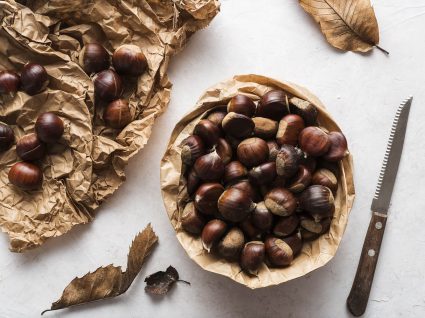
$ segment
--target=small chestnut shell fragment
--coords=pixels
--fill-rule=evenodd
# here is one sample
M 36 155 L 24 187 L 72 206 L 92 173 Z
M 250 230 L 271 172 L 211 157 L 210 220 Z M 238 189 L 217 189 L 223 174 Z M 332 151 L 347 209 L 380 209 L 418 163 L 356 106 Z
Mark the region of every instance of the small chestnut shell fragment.
M 202 156 L 198 158 L 195 162 L 194 166 L 194 170 L 197 176 L 201 179 L 205 181 L 217 181 L 221 179 L 224 173 L 224 164 L 222 160 L 218 154 L 215 151 L 208 154 Z
M 225 235 L 227 228 L 227 224 L 223 221 L 218 219 L 214 219 L 210 221 L 209 221 L 204 227 L 201 234 L 201 238 L 204 249 L 210 252 L 211 248 Z
M 226 134 L 228 134 L 238 139 L 242 139 L 251 136 L 254 130 L 255 125 L 253 120 L 249 117 L 235 112 L 232 112 L 227 114 L 224 118 L 222 122 L 222 127 Z
M 268 259 L 272 266 L 281 267 L 290 265 L 294 257 L 293 251 L 290 245 L 289 245 L 281 239 L 273 237 L 268 237 L 265 242 L 265 248 Z
M 94 78 L 94 90 L 96 95 L 101 99 L 105 101 L 111 101 L 119 98 L 123 91 L 123 85 L 121 77 L 114 71 L 110 69 L 99 72 Z
M 62 119 L 52 112 L 45 112 L 38 116 L 35 125 L 35 130 L 37 134 L 38 138 L 44 142 L 49 143 L 57 142 L 62 136 L 64 131 L 64 125 Z
M 260 267 L 263 263 L 265 259 L 265 246 L 263 242 L 257 241 L 251 241 L 246 243 L 242 251 L 240 261 L 240 265 L 243 271 L 249 274 L 253 275 L 257 275 Z
M 181 220 L 182 228 L 186 231 L 192 234 L 199 235 L 202 231 L 206 222 L 204 218 L 196 209 L 193 202 L 188 202 L 190 203 L 187 203 L 182 213 Z
M 5 151 L 9 149 L 12 145 L 15 139 L 14 131 L 12 129 L 9 125 L 2 123 L 0 123 L 0 151 Z
M 195 194 L 195 198 L 194 203 L 197 210 L 206 215 L 215 215 L 218 211 L 218 200 L 221 195 L 224 191 L 223 186 L 219 183 L 203 183 L 197 190 Z
M 218 209 L 222 217 L 226 220 L 232 222 L 239 222 L 246 218 L 249 214 L 255 207 L 255 204 L 249 195 L 249 193 L 235 188 L 229 188 L 223 192 L 218 201 Z
M 273 90 L 263 95 L 258 104 L 256 116 L 261 117 L 269 118 L 278 121 L 284 116 L 290 112 L 287 105 L 287 97 L 286 93 L 280 90 Z
M 276 159 L 276 170 L 278 175 L 284 178 L 289 178 L 293 176 L 298 170 L 299 166 L 300 156 L 295 147 L 288 145 L 283 145 L 279 150 Z
M 299 136 L 299 144 L 302 150 L 309 155 L 316 157 L 324 155 L 329 149 L 331 144 L 328 134 L 321 129 L 322 128 L 310 126 L 302 130 Z
M 273 214 L 281 216 L 288 216 L 294 213 L 297 205 L 297 201 L 291 192 L 283 188 L 274 188 L 267 193 L 264 198 L 266 207 L 270 210 Z
M 265 185 L 269 184 L 275 179 L 277 175 L 276 168 L 276 163 L 274 162 L 267 162 L 251 169 L 248 174 L 250 180 L 252 180 L 254 184 L 261 185 Z
M 194 128 L 193 134 L 199 136 L 203 140 L 207 147 L 211 147 L 215 145 L 218 141 L 219 137 L 220 139 L 221 133 L 220 128 L 212 122 L 206 119 L 203 119 L 198 122 Z
M 254 226 L 262 231 L 268 231 L 271 229 L 273 221 L 273 215 L 267 208 L 264 202 L 263 201 L 258 203 L 257 202 L 255 209 L 252 211 L 250 219 L 252 223 Z
M 341 160 L 346 156 L 348 155 L 347 142 L 347 141 L 344 135 L 340 132 L 330 132 L 329 135 L 330 143 L 330 147 L 328 151 L 328 152 L 323 155 L 323 158 L 331 162 L 336 162 Z
M 248 117 L 250 117 L 254 116 L 256 110 L 256 106 L 254 102 L 247 96 L 245 95 L 239 94 L 235 96 L 229 101 L 229 102 L 227 106 L 227 112 L 229 113 L 233 112 L 244 115 Z
M 226 259 L 232 261 L 238 259 L 243 248 L 245 243 L 244 233 L 237 227 L 232 227 L 229 231 L 222 239 L 218 244 L 217 249 L 218 253 Z
M 249 138 L 245 140 L 240 143 L 237 149 L 237 156 L 240 162 L 244 164 L 245 166 L 250 167 L 257 166 L 267 161 L 269 153 L 269 149 L 267 143 L 263 140 L 254 136 L 253 138 Z
M 274 138 L 278 130 L 278 122 L 267 118 L 259 117 L 254 117 L 252 119 L 254 123 L 254 135 L 261 138 L 265 139 Z
M 4 70 L 6 71 L 0 71 L 0 94 L 13 94 L 17 92 L 19 90 L 20 86 L 20 78 L 18 74 L 12 71 Z
M 49 82 L 48 75 L 46 69 L 42 65 L 34 63 L 27 63 L 23 68 L 21 75 L 21 87 L 23 91 L 30 95 L 34 95 L 40 92 L 46 88 Z
M 36 134 L 32 133 L 25 135 L 19 139 L 16 145 L 16 151 L 18 156 L 23 160 L 28 161 L 32 161 L 40 159 L 45 155 L 46 151 L 46 147 L 44 143 L 38 138 Z
M 116 129 L 121 129 L 128 125 L 132 121 L 132 117 L 129 105 L 126 99 L 118 99 L 109 103 L 105 110 L 104 109 L 103 118 L 107 126 Z
M 284 217 L 280 217 L 276 223 L 273 229 L 273 234 L 278 237 L 286 237 L 290 235 L 295 232 L 299 225 L 300 221 L 298 215 L 294 214 L 292 214 L 292 215 Z
M 301 208 L 307 212 L 313 217 L 316 222 L 318 222 L 322 219 L 329 217 L 332 217 L 335 210 L 334 197 L 331 190 L 325 186 L 319 185 L 313 185 L 306 188 L 299 198 L 299 203 Z
M 246 168 L 243 164 L 238 161 L 233 161 L 229 163 L 225 166 L 225 167 L 223 179 L 224 183 L 227 184 L 231 183 L 246 177 L 248 172 Z
M 13 165 L 8 174 L 9 181 L 14 185 L 22 189 L 26 190 L 30 190 L 39 188 L 42 184 L 43 176 L 41 169 L 38 166 L 28 162 L 18 162 Z
M 220 128 L 222 128 L 222 122 L 224 118 L 227 114 L 225 111 L 214 111 L 208 115 L 206 119 L 210 121 Z
M 79 64 L 87 74 L 97 73 L 104 70 L 108 69 L 110 65 L 110 59 L 109 54 L 103 46 L 97 43 L 89 43 L 85 45 L 79 54 Z
M 205 146 L 202 140 L 199 136 L 193 135 L 191 135 L 184 139 L 181 144 L 181 156 L 183 163 L 188 164 L 186 165 L 191 165 L 200 157 L 205 154 Z
M 288 144 L 294 146 L 296 146 L 298 142 L 298 138 L 301 131 L 305 128 L 304 121 L 300 116 L 293 114 L 288 114 L 281 119 L 279 123 L 278 129 L 276 135 L 276 140 L 279 145 Z
M 290 112 L 294 114 L 296 114 L 302 117 L 304 121 L 306 126 L 311 126 L 315 125 L 317 121 L 318 111 L 316 107 L 317 106 L 315 106 L 309 102 L 296 97 L 291 97 L 289 100 L 289 104 Z
M 327 169 L 321 168 L 317 170 L 316 170 L 312 177 L 312 184 L 315 185 L 321 185 L 329 188 L 334 193 L 336 193 L 338 186 L 338 181 L 334 173 Z
M 142 75 L 145 71 L 147 67 L 147 60 L 139 46 L 127 44 L 119 47 L 114 52 L 112 57 L 112 61 L 114 68 L 118 74 L 133 76 L 137 76 Z

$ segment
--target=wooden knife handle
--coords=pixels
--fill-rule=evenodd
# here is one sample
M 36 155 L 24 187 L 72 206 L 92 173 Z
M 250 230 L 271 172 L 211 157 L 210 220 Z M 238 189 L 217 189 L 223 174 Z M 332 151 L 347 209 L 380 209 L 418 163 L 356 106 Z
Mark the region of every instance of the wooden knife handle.
M 355 316 L 360 316 L 364 313 L 366 309 L 371 288 L 377 263 L 386 223 L 388 217 L 384 214 L 374 212 L 372 216 L 363 246 L 357 270 L 350 293 L 347 299 L 347 306 L 350 312 Z

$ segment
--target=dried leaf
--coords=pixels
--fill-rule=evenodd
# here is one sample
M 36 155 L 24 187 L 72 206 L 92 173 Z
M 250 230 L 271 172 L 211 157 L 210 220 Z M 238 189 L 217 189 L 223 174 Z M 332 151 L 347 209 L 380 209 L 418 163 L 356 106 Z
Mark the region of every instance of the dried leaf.
M 190 285 L 190 283 L 186 281 L 179 279 L 179 275 L 177 271 L 173 266 L 169 266 L 166 271 L 160 271 L 146 277 L 145 280 L 146 284 L 145 289 L 146 292 L 157 295 L 163 295 L 167 293 L 177 281 L 186 283 Z
M 74 278 L 68 286 L 64 290 L 60 299 L 52 304 L 51 309 L 43 311 L 43 313 L 48 311 L 61 309 L 98 300 L 115 297 L 126 292 L 141 269 L 144 262 L 151 252 L 158 238 L 149 223 L 146 228 L 135 237 L 129 251 L 127 263 L 127 269 L 124 273 L 119 265 L 118 267 L 111 265 L 98 268 L 95 272 L 87 274 L 80 278 Z
M 388 54 L 388 52 L 378 46 L 379 40 L 379 30 L 377 20 L 373 8 L 370 3 L 370 0 L 299 0 L 300 4 L 307 13 L 309 13 L 320 26 L 322 32 L 326 37 L 327 41 L 333 46 L 339 49 L 347 51 L 369 52 L 374 46 Z

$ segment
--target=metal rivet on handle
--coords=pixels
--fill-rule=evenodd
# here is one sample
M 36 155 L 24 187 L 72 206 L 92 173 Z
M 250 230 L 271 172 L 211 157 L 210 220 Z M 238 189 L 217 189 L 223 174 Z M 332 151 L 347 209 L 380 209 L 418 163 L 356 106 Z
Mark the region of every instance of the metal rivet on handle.
M 379 230 L 382 229 L 382 223 L 381 222 L 377 222 L 376 224 L 375 222 L 375 228 Z
M 373 249 L 369 249 L 368 251 L 368 255 L 371 257 L 375 256 L 375 251 Z

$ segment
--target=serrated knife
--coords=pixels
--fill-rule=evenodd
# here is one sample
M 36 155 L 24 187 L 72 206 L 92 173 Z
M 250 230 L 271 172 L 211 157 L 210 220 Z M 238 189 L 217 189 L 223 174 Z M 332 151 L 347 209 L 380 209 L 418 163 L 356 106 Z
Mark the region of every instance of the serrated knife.
M 393 123 L 388 143 L 371 208 L 372 215 L 363 246 L 357 270 L 350 293 L 347 299 L 347 306 L 350 312 L 355 316 L 360 316 L 365 312 L 371 288 L 386 224 L 388 211 L 400 161 L 403 148 L 408 119 L 413 97 L 410 97 L 402 102 L 397 111 Z

